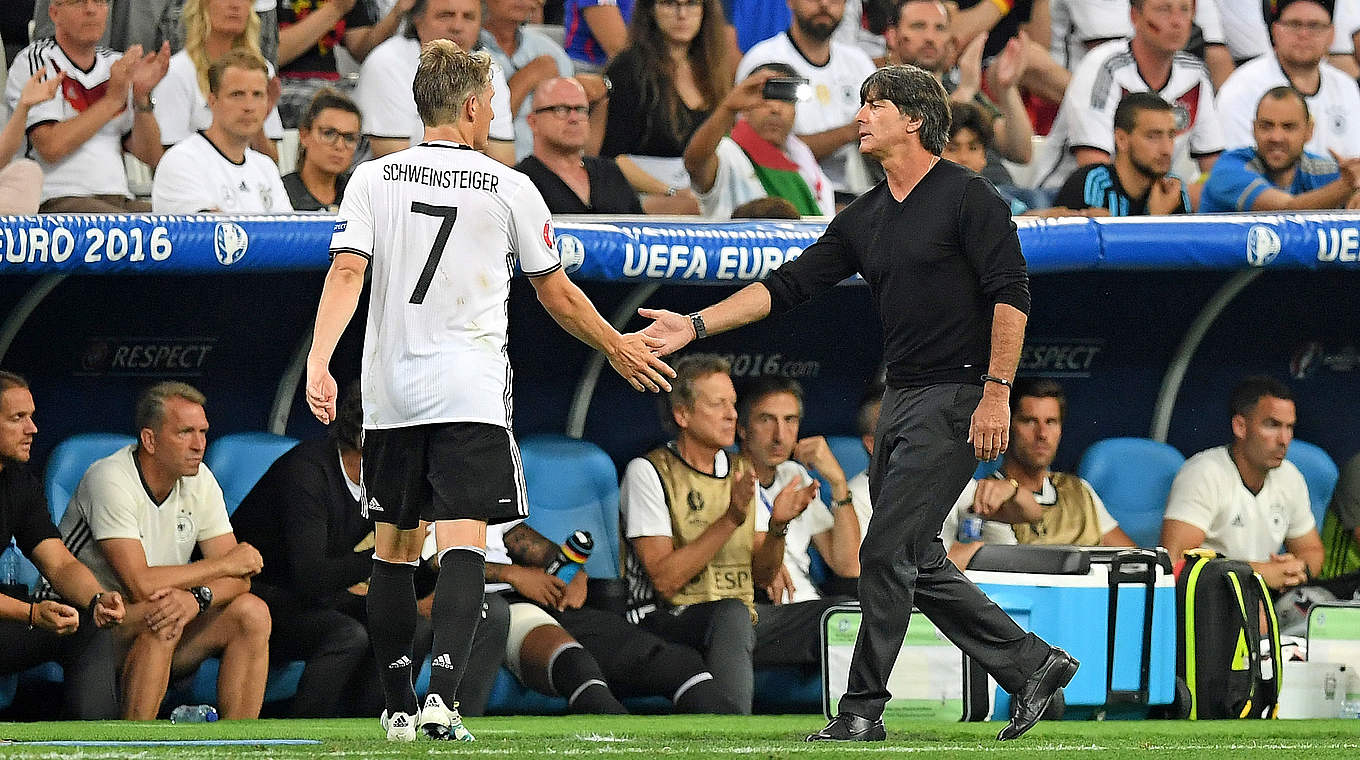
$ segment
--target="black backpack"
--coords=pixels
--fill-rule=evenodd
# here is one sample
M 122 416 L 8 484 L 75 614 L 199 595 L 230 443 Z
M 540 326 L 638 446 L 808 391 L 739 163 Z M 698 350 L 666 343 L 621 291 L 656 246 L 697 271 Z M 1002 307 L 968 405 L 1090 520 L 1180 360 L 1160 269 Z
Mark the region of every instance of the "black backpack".
M 1269 591 L 1261 577 L 1245 562 L 1220 558 L 1207 549 L 1186 552 L 1186 561 L 1177 581 L 1178 632 L 1177 637 L 1177 674 L 1189 691 L 1188 718 L 1195 719 L 1276 718 L 1281 668 L 1279 629 Z M 1262 654 L 1262 641 L 1268 641 L 1267 654 Z

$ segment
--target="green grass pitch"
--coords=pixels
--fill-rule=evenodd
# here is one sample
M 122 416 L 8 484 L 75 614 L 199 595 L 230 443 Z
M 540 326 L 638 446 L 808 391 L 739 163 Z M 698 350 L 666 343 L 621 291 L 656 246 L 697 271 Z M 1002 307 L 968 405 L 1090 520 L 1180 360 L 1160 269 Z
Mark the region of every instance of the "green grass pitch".
M 1132 721 L 1042 723 L 1017 742 L 999 743 L 993 738 L 1001 723 L 960 723 L 899 720 L 890 722 L 886 744 L 804 745 L 801 736 L 823 725 L 819 716 L 676 716 L 572 717 L 497 717 L 469 719 L 466 723 L 479 739 L 474 743 L 389 743 L 381 738 L 376 720 L 272 720 L 192 725 L 157 723 L 0 723 L 0 758 L 132 758 L 190 760 L 201 758 L 426 758 L 439 755 L 496 758 L 597 757 L 626 759 L 735 757 L 756 759 L 869 757 L 876 758 L 1085 758 L 1103 760 L 1143 758 L 1187 758 L 1354 759 L 1360 749 L 1360 721 L 1238 721 L 1204 722 Z M 25 744 L 38 741 L 163 741 L 201 739 L 313 739 L 320 745 L 149 746 L 144 745 L 77 747 Z

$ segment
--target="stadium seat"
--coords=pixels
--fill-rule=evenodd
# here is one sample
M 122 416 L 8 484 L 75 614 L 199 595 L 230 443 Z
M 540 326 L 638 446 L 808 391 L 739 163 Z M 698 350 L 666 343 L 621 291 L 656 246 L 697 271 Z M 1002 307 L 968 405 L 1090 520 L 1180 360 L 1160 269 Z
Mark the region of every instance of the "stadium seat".
M 180 704 L 204 704 L 217 705 L 217 682 L 221 665 L 219 657 L 206 659 L 193 674 L 170 686 L 163 704 L 171 708 Z M 306 663 L 298 660 L 270 666 L 264 697 L 265 704 L 291 699 L 296 693 Z
M 85 472 L 93 462 L 109 455 L 123 447 L 135 443 L 136 439 L 130 435 L 110 433 L 84 433 L 70 436 L 55 447 L 49 456 L 45 472 L 45 490 L 51 515 L 54 523 L 59 524 L 76 489 Z
M 244 498 L 274 462 L 299 442 L 295 439 L 264 432 L 245 432 L 225 435 L 213 442 L 206 451 L 204 461 L 217 480 L 223 491 L 228 514 L 233 514 Z
M 595 546 L 584 568 L 591 578 L 616 578 L 620 577 L 619 558 L 619 504 L 618 475 L 610 456 L 591 442 L 557 435 L 535 435 L 522 440 L 520 448 L 530 508 L 529 524 L 537 531 L 554 542 L 561 543 L 573 530 L 582 529 L 591 532 Z
M 1295 439 L 1289 445 L 1285 458 L 1298 468 L 1304 477 L 1307 485 L 1312 513 L 1319 531 L 1339 477 L 1339 468 L 1325 450 L 1314 444 Z
M 1120 526 L 1140 547 L 1155 547 L 1159 545 L 1161 525 L 1172 481 L 1185 459 L 1179 451 L 1168 444 L 1144 438 L 1121 437 L 1099 441 L 1087 448 L 1079 463 L 1078 474 L 1090 483 Z
M 287 175 L 298 169 L 298 163 L 300 144 L 299 129 L 285 129 L 281 140 L 277 142 L 278 158 L 278 164 L 280 175 Z

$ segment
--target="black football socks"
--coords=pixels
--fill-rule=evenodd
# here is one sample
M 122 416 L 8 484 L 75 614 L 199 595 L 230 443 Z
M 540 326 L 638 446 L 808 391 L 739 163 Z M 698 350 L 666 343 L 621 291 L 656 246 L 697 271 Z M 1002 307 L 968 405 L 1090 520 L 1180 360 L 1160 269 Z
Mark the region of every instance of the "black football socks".
M 551 663 L 550 682 L 559 695 L 567 698 L 569 712 L 588 714 L 627 714 L 627 710 L 614 696 L 609 689 L 597 661 L 579 643 L 565 646 L 556 653 Z
M 389 715 L 399 712 L 415 715 L 418 711 L 418 704 L 413 685 L 412 641 L 416 627 L 417 607 L 414 585 L 414 566 L 402 563 L 390 563 L 375 557 L 366 601 L 367 611 L 367 624 Z
M 434 635 L 430 684 L 430 693 L 439 695 L 448 706 L 452 706 L 466 666 L 476 628 L 481 618 L 484 582 L 484 553 L 468 548 L 452 548 L 442 552 L 432 611 Z

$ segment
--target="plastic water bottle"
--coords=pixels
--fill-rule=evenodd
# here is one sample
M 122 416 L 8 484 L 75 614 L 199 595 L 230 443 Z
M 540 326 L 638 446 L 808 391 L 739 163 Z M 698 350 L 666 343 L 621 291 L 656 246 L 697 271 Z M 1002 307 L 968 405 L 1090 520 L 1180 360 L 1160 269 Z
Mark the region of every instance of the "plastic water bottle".
M 170 720 L 173 724 L 184 723 L 208 723 L 217 721 L 219 717 L 215 708 L 211 705 L 182 705 L 175 708 L 170 715 Z
M 570 582 L 587 560 L 593 551 L 593 538 L 588 531 L 576 530 L 560 546 L 557 555 L 544 570 L 549 574 L 558 576 L 564 582 Z
M 1354 693 L 1348 693 L 1340 704 L 1339 718 L 1354 719 L 1360 718 L 1360 694 Z

